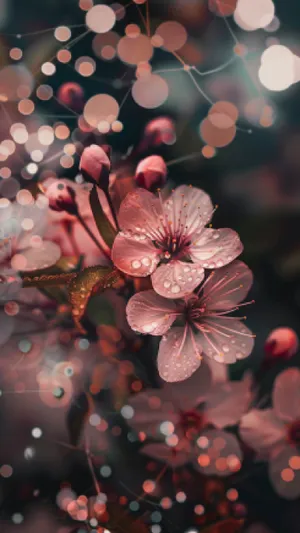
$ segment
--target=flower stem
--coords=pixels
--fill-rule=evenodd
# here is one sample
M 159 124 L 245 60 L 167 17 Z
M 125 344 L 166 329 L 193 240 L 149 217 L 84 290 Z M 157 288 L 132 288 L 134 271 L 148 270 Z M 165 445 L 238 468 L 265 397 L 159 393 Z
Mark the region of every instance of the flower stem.
M 110 260 L 111 260 L 110 252 L 107 251 L 103 246 L 97 239 L 86 223 L 84 219 L 81 216 L 79 212 L 78 211 L 76 215 L 78 220 L 84 229 L 88 234 L 100 251 Z
M 116 229 L 119 230 L 118 220 L 117 219 L 115 211 L 110 195 L 108 191 L 104 190 L 103 191 L 104 193 L 108 204 L 110 209 L 113 220 L 115 224 Z

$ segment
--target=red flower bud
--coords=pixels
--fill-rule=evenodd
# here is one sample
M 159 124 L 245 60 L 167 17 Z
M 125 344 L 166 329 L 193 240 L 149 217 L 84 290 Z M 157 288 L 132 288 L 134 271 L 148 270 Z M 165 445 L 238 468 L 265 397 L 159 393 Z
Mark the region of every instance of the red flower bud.
M 288 359 L 294 355 L 295 355 L 298 349 L 299 343 L 298 337 L 294 330 L 287 328 L 278 328 L 273 330 L 266 340 L 264 348 L 265 350 L 267 360 L 271 359 L 276 358 Z
M 71 215 L 76 215 L 78 211 L 78 207 L 75 199 L 76 195 L 75 191 L 69 186 L 59 180 L 57 180 L 49 186 L 45 191 L 43 191 L 49 202 L 49 206 L 52 210 L 57 211 L 65 211 Z
M 84 104 L 84 92 L 82 88 L 78 83 L 72 82 L 67 82 L 60 86 L 57 95 L 57 99 L 63 104 L 70 108 L 79 112 L 82 111 Z
M 155 191 L 156 189 L 164 186 L 166 182 L 167 176 L 167 167 L 162 157 L 156 155 L 152 155 L 142 160 L 137 167 L 136 172 L 135 178 L 138 186 L 146 189 L 150 191 Z
M 111 162 L 109 157 L 103 147 L 98 146 L 94 144 L 86 148 L 85 148 L 82 154 L 80 162 L 80 169 L 83 175 L 88 181 L 92 181 L 105 190 L 108 188 L 109 174 L 111 167 Z
M 151 137 L 153 144 L 157 145 L 164 144 L 172 144 L 176 138 L 175 128 L 175 124 L 171 118 L 162 116 L 154 119 L 150 121 L 147 125 L 145 129 L 145 135 Z

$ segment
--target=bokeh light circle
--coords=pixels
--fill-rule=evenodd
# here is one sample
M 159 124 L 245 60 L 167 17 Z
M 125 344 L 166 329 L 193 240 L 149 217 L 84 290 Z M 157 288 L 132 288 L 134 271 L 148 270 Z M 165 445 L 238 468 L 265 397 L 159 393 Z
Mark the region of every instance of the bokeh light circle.
M 160 106 L 167 100 L 169 92 L 169 88 L 167 82 L 160 76 L 156 74 L 152 74 L 140 77 L 134 84 L 132 88 L 132 96 L 136 103 L 142 107 L 148 109 L 154 109 Z
M 162 39 L 162 47 L 171 52 L 177 51 L 184 46 L 187 40 L 188 36 L 187 32 L 183 25 L 175 21 L 168 21 L 163 23 L 158 27 L 156 31 L 156 35 Z
M 137 65 L 141 62 L 146 62 L 150 60 L 153 54 L 153 47 L 149 38 L 146 35 L 140 34 L 134 37 L 132 36 L 126 36 L 120 39 L 117 48 L 118 55 L 121 60 L 125 63 L 133 65 Z
M 111 96 L 107 94 L 97 94 L 90 98 L 87 102 L 84 108 L 83 114 L 86 121 L 91 127 L 97 128 L 99 123 L 105 121 L 111 124 L 118 118 L 119 110 L 119 105 L 117 101 Z
M 86 18 L 86 24 L 88 28 L 96 33 L 105 33 L 112 29 L 116 21 L 116 16 L 114 10 L 110 7 L 106 5 L 96 5 L 91 8 L 87 13 Z

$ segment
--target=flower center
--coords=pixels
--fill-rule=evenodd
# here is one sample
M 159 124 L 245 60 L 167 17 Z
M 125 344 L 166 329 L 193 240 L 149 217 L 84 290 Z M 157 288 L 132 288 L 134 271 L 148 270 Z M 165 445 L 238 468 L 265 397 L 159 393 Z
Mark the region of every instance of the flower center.
M 188 318 L 189 318 L 191 322 L 195 322 L 200 321 L 204 314 L 205 315 L 207 311 L 207 307 L 205 303 L 200 300 L 197 300 L 195 304 L 193 301 L 191 306 L 188 310 Z
M 203 414 L 197 411 L 192 410 L 190 411 L 184 411 L 180 413 L 180 420 L 179 424 L 182 430 L 185 434 L 187 438 L 191 438 L 197 434 L 201 431 L 205 424 Z
M 187 255 L 188 247 L 190 244 L 189 240 L 179 235 L 177 236 L 167 235 L 157 244 L 162 251 L 163 258 L 168 261 L 173 258 L 182 258 Z
M 298 420 L 294 422 L 288 427 L 288 438 L 289 442 L 295 445 L 300 447 L 300 420 Z

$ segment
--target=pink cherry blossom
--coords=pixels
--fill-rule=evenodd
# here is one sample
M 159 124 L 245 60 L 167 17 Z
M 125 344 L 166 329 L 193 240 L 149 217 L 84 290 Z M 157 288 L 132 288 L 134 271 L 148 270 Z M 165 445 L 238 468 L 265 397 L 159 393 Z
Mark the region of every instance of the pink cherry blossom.
M 151 274 L 153 287 L 157 293 L 166 298 L 180 298 L 189 294 L 199 285 L 204 276 L 204 268 L 211 269 L 222 267 L 234 260 L 241 253 L 243 248 L 237 233 L 230 229 L 213 230 L 204 228 L 213 215 L 213 208 L 210 198 L 204 191 L 193 187 L 179 186 L 165 202 L 151 193 L 143 189 L 139 189 L 127 195 L 121 206 L 119 214 L 119 224 L 122 231 L 118 234 L 113 245 L 112 258 L 116 266 L 125 273 L 134 276 L 145 277 Z
M 276 378 L 272 394 L 273 408 L 261 410 L 253 409 L 242 417 L 240 425 L 240 437 L 256 452 L 258 460 L 268 460 L 270 478 L 277 493 L 288 500 L 300 497 L 300 371 L 296 367 L 285 370 Z
M 158 357 L 158 368 L 161 378 L 169 382 L 181 381 L 190 377 L 200 366 L 203 355 L 220 363 L 230 364 L 246 357 L 251 353 L 254 342 L 253 336 L 249 330 L 242 322 L 240 317 L 231 317 L 227 315 L 240 307 L 252 284 L 252 273 L 246 265 L 238 260 L 229 265 L 212 272 L 200 288 L 197 294 L 193 294 L 184 300 L 172 300 L 164 298 L 151 290 L 138 293 L 131 298 L 127 306 L 127 318 L 132 329 L 141 333 L 159 336 L 163 335 L 159 348 Z
M 241 463 L 242 455 L 237 439 L 223 428 L 236 425 L 247 410 L 252 397 L 251 389 L 251 379 L 248 375 L 240 382 L 215 382 L 214 371 L 204 364 L 203 372 L 196 372 L 193 377 L 183 383 L 177 384 L 168 384 L 159 390 L 151 389 L 137 394 L 129 401 L 129 405 L 132 409 L 132 416 L 128 421 L 130 425 L 139 435 L 142 441 L 146 441 L 141 452 L 159 460 L 162 460 L 174 468 L 193 461 L 197 469 L 206 474 L 219 475 L 227 475 L 237 470 Z M 220 468 L 220 458 L 225 459 L 225 468 Z M 147 443 L 147 438 L 155 439 L 157 442 Z
M 154 191 L 158 188 L 164 187 L 167 177 L 167 167 L 165 162 L 161 156 L 153 155 L 140 161 L 137 167 L 135 177 L 137 185 L 150 191 Z

